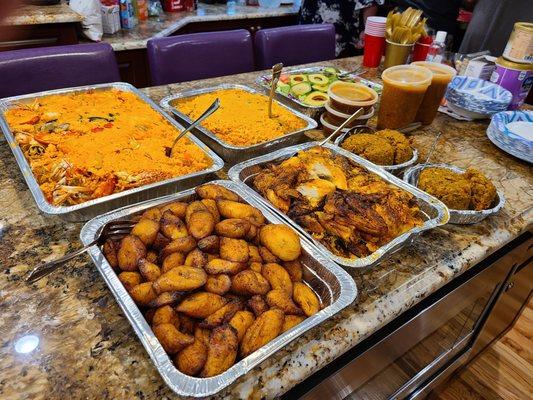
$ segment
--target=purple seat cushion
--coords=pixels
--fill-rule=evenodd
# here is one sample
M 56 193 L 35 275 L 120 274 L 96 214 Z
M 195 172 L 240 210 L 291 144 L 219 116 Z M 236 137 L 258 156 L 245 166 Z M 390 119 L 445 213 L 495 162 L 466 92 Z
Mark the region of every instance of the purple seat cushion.
M 272 67 L 276 63 L 281 62 L 286 66 L 302 64 L 333 59 L 335 58 L 335 27 L 331 24 L 315 24 L 311 25 L 300 25 L 260 30 L 256 33 L 254 41 L 255 49 L 256 67 L 259 69 L 267 69 Z
M 214 77 L 253 71 L 254 67 L 252 41 L 250 33 L 245 30 L 225 31 L 189 34 L 149 40 L 147 48 L 150 70 L 153 85 L 159 85 Z
M 120 77 L 113 49 L 106 43 L 95 43 L 63 46 L 47 47 L 0 52 L 0 98 L 62 88 L 120 81 Z

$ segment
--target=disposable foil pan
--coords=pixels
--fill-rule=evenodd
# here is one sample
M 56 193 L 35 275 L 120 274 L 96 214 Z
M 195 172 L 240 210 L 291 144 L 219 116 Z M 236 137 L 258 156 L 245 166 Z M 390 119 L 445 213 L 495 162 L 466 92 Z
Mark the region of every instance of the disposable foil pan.
M 291 68 L 283 68 L 283 74 L 321 73 L 325 73 L 326 66 L 319 66 L 317 67 L 313 67 L 301 68 L 297 67 Z M 300 101 L 297 97 L 290 94 L 286 95 L 276 91 L 276 94 L 296 103 L 301 106 L 316 112 L 322 111 L 326 108 L 323 106 L 313 106 Z M 349 79 L 363 84 L 371 88 L 380 94 L 383 88 L 381 84 L 376 83 L 363 78 L 361 78 L 354 74 L 353 76 L 348 75 Z M 266 74 L 258 77 L 257 76 L 256 83 L 265 89 L 270 90 L 272 74 Z M 339 69 L 339 75 L 347 72 Z
M 420 209 L 421 215 L 424 220 L 423 225 L 411 229 L 384 245 L 368 256 L 360 258 L 352 259 L 336 255 L 327 248 L 286 215 L 282 213 L 269 202 L 256 192 L 248 189 L 260 198 L 263 203 L 280 214 L 285 221 L 296 229 L 303 235 L 310 240 L 329 258 L 341 265 L 357 271 L 364 271 L 380 262 L 413 240 L 424 231 L 443 225 L 448 221 L 449 215 L 447 207 L 437 199 L 398 178 L 372 163 L 333 144 L 327 143 L 323 146 L 337 154 L 344 156 L 390 183 L 412 194 L 415 198 Z M 272 163 L 279 163 L 289 158 L 298 152 L 317 146 L 318 142 L 311 142 L 289 147 L 264 156 L 243 162 L 231 168 L 228 174 L 231 180 L 242 182 L 251 187 L 252 178 L 260 172 L 263 168 Z
M 448 222 L 454 224 L 474 224 L 479 222 L 491 215 L 496 214 L 505 205 L 505 197 L 501 191 L 497 190 L 497 195 L 490 209 L 478 211 L 470 210 L 461 210 L 449 209 L 450 217 Z M 427 168 L 445 168 L 457 173 L 465 173 L 465 170 L 449 164 L 441 163 L 436 164 L 420 164 L 406 170 L 403 177 L 403 180 L 414 186 L 417 186 L 420 173 Z
M 387 171 L 393 174 L 398 175 L 403 171 L 416 163 L 418 159 L 418 150 L 413 148 L 413 155 L 411 159 L 403 163 L 394 165 L 381 165 L 375 164 Z M 357 134 L 360 132 L 354 132 L 352 129 L 336 138 L 334 144 L 341 147 L 343 142 L 349 137 L 355 134 Z
M 118 279 L 116 274 L 106 260 L 100 248 L 96 247 L 89 248 L 89 254 L 138 336 L 163 379 L 174 392 L 182 396 L 203 397 L 212 395 L 227 387 L 243 375 L 307 331 L 334 315 L 354 301 L 358 294 L 356 284 L 349 275 L 317 250 L 314 246 L 301 236 L 302 250 L 302 263 L 304 267 L 304 279 L 320 298 L 325 306 L 322 310 L 268 343 L 218 376 L 207 378 L 197 378 L 188 376 L 177 370 L 165 352 L 138 308 Z M 95 218 L 85 224 L 80 233 L 81 242 L 86 245 L 95 239 L 103 225 L 112 220 L 127 219 L 149 208 L 177 200 L 188 201 L 196 198 L 194 190 L 190 189 L 176 194 L 122 208 Z M 249 204 L 261 210 L 267 220 L 272 223 L 284 223 L 279 217 L 254 196 L 250 196 L 244 185 L 229 181 L 215 181 L 211 182 L 220 185 L 236 193 Z
M 149 105 L 166 119 L 176 130 L 176 136 L 184 128 L 164 112 L 147 96 L 130 84 L 121 82 L 101 84 L 54 90 L 0 99 L 0 126 L 39 209 L 45 214 L 58 216 L 69 221 L 84 221 L 110 210 L 149 199 L 173 193 L 199 184 L 205 181 L 209 175 L 221 169 L 225 163 L 215 153 L 190 133 L 187 137 L 204 151 L 212 161 L 212 166 L 204 170 L 138 187 L 70 206 L 54 206 L 47 201 L 35 177 L 6 120 L 4 114 L 7 110 L 23 103 L 30 103 L 36 99 L 50 95 L 80 93 L 92 90 L 101 91 L 115 89 L 127 92 L 132 92 Z
M 274 101 L 294 115 L 305 121 L 308 124 L 303 128 L 293 132 L 288 132 L 284 135 L 278 138 L 265 142 L 250 146 L 235 146 L 225 142 L 218 137 L 211 131 L 201 125 L 193 131 L 203 141 L 218 154 L 229 164 L 234 164 L 238 162 L 265 154 L 277 149 L 298 143 L 305 139 L 304 134 L 306 130 L 312 129 L 317 127 L 317 122 L 311 118 L 275 100 Z M 247 86 L 234 84 L 223 84 L 217 86 L 186 91 L 163 98 L 160 103 L 163 108 L 171 111 L 180 122 L 188 126 L 193 122 L 190 117 L 180 111 L 171 104 L 174 100 L 193 97 L 203 94 L 226 89 L 238 89 L 253 93 L 263 94 L 256 90 Z

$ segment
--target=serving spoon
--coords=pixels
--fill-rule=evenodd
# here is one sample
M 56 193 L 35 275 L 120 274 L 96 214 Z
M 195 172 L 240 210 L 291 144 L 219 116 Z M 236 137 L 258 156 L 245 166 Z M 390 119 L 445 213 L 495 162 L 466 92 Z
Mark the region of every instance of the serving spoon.
M 322 146 L 330 140 L 337 134 L 342 131 L 345 127 L 361 115 L 363 114 L 364 110 L 365 109 L 361 107 L 340 125 L 337 129 L 332 132 L 329 136 L 319 143 L 319 146 Z
M 272 75 L 270 91 L 269 95 L 268 114 L 269 118 L 273 118 L 274 117 L 272 113 L 272 104 L 273 98 L 277 84 L 281 75 L 282 70 L 283 68 L 283 64 L 281 63 L 276 63 L 272 68 Z
M 428 152 L 427 156 L 425 160 L 421 165 L 422 167 L 420 171 L 421 172 L 426 165 L 428 164 L 431 157 L 433 153 L 437 146 L 439 139 L 443 132 L 439 131 L 436 136 L 434 141 Z M 415 185 L 418 186 L 420 173 L 419 173 L 416 179 Z
M 215 112 L 220 106 L 220 102 L 218 98 L 217 98 L 202 115 L 195 120 L 190 126 L 182 131 L 176 138 L 173 143 L 171 147 L 165 146 L 165 154 L 167 157 L 171 157 L 174 148 L 177 142 L 187 133 L 198 126 L 201 122 Z

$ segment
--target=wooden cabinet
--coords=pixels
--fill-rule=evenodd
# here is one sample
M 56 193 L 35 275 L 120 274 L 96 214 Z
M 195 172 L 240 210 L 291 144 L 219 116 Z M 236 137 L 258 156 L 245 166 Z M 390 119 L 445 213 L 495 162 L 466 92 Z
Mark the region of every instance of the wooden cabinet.
M 0 51 L 13 50 L 28 48 L 75 44 L 78 44 L 77 23 L 58 23 L 14 26 L 6 26 L 0 27 Z

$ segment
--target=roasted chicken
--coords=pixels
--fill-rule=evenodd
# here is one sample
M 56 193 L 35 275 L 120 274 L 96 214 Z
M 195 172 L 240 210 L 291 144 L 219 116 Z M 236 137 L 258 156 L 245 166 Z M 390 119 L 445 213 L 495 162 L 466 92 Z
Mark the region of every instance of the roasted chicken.
M 316 147 L 309 150 L 303 151 L 279 164 L 273 164 L 268 166 L 255 176 L 253 182 L 254 188 L 279 209 L 286 214 L 335 254 L 350 258 L 367 256 L 382 246 L 413 227 L 423 223 L 416 202 L 410 193 L 395 187 L 344 157 L 334 154 L 327 149 Z

